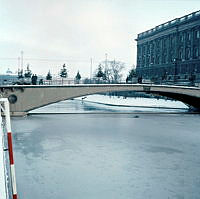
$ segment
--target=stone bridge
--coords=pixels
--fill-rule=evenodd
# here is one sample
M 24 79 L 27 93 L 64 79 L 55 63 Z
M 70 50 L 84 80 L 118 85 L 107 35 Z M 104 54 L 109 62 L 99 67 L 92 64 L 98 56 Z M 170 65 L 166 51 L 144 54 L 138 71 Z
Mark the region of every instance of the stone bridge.
M 169 97 L 177 100 L 181 101 L 186 104 L 191 108 L 199 110 L 200 108 L 200 88 L 192 87 L 161 85 L 139 84 L 85 84 L 81 85 L 77 85 L 64 85 L 60 86 L 46 85 L 35 85 L 37 86 L 30 85 L 0 86 L 0 97 L 4 97 L 9 98 L 11 115 L 15 116 L 19 116 L 26 115 L 30 111 L 34 109 L 64 100 L 71 99 L 77 97 L 93 94 L 109 92 L 114 91 L 131 91 L 151 93 Z

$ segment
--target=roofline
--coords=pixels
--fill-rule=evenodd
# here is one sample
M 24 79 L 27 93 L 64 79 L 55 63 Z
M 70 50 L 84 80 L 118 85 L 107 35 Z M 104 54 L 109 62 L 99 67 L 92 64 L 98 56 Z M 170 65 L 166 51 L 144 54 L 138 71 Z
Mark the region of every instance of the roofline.
M 154 27 L 154 28 L 148 30 L 143 32 L 139 33 L 137 38 L 134 40 L 137 41 L 141 39 L 146 38 L 148 36 L 153 35 L 153 34 L 167 29 L 184 23 L 187 23 L 188 21 L 196 19 L 196 17 L 200 17 L 200 10 L 199 10 L 195 12 L 193 12 L 191 13 L 183 16 L 179 18 L 176 18 L 172 20 L 166 22 Z

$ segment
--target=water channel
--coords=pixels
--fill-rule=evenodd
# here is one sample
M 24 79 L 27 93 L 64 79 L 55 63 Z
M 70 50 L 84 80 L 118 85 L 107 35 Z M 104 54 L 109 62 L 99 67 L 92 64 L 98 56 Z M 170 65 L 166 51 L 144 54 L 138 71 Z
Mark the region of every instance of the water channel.
M 75 199 L 100 199 L 104 198 L 109 199 L 166 199 L 197 199 L 200 195 L 200 159 L 199 155 L 200 151 L 200 116 L 196 114 L 188 114 L 183 105 L 177 104 L 180 109 L 148 109 L 132 107 L 124 107 L 110 106 L 99 103 L 93 103 L 77 99 L 58 103 L 33 112 L 38 113 L 45 112 L 49 114 L 35 114 L 22 118 L 12 118 L 14 150 L 18 193 L 20 199 L 50 199 L 48 198 L 56 199 L 66 198 Z M 51 112 L 61 113 L 68 112 L 68 114 L 50 114 Z

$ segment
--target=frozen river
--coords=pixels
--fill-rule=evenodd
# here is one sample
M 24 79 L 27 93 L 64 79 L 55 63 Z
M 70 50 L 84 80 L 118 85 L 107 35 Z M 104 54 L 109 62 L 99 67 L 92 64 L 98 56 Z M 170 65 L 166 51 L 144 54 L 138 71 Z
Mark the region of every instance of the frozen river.
M 81 112 L 81 114 L 68 114 L 32 115 L 22 118 L 16 118 L 12 119 L 13 132 L 14 139 L 15 161 L 17 180 L 17 185 L 20 199 L 47 199 L 51 198 L 90 199 L 100 199 L 104 198 L 113 199 L 166 199 L 198 199 L 200 195 L 200 159 L 199 155 L 200 151 L 200 115 L 178 114 L 139 114 L 134 112 L 134 110 L 123 110 L 123 107 L 115 109 L 115 107 L 101 104 L 96 104 L 79 100 L 72 100 L 67 102 L 63 102 L 38 110 L 41 112 L 70 112 L 74 113 Z M 176 106 L 180 108 L 186 108 L 181 104 Z M 101 112 L 101 114 L 93 114 L 93 112 Z M 184 113 L 184 109 L 177 110 Z

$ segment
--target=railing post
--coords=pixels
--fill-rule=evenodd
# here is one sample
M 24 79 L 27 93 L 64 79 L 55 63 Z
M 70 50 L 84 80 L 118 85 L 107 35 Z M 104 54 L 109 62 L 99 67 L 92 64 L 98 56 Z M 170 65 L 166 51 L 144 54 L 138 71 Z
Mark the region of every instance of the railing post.
M 1 101 L 0 104 L 0 182 L 3 186 L 0 185 L 0 194 L 2 199 L 7 199 L 8 192 L 8 188 L 6 182 L 6 171 L 5 166 L 4 151 L 3 130 L 2 124 L 1 107 Z
M 8 144 L 8 148 L 10 164 L 10 168 L 12 184 L 13 199 L 17 199 L 17 195 L 16 178 L 15 172 L 14 159 L 13 153 L 12 138 L 11 124 L 10 119 L 10 112 L 8 99 L 5 99 L 4 103 L 5 109 L 6 124 L 7 134 Z

